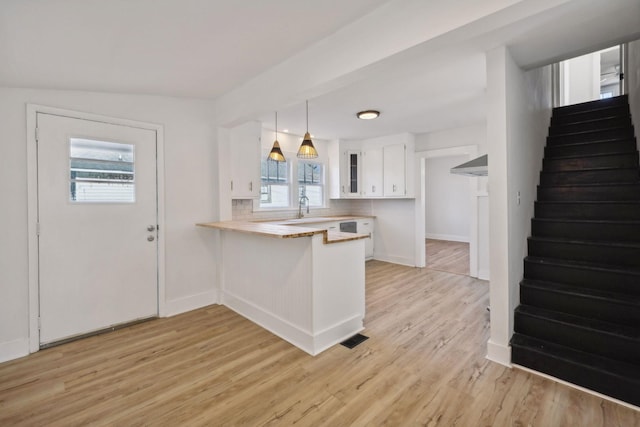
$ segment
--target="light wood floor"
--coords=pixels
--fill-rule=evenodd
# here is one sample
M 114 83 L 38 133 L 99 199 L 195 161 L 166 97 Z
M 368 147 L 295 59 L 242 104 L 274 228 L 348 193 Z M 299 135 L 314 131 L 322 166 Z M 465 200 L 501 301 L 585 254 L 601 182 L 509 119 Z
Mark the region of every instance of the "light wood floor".
M 213 425 L 390 426 L 422 425 L 435 426 L 640 426 L 640 413 L 519 370 L 509 369 L 485 359 L 488 330 L 488 283 L 460 275 L 371 261 L 367 263 L 367 309 L 365 334 L 371 338 L 352 350 L 338 345 L 313 358 L 222 306 L 212 306 L 171 318 L 154 320 L 115 332 L 55 347 L 0 365 L 0 426 L 146 425 L 185 426 Z
M 448 272 L 458 274 L 469 275 L 469 243 L 429 239 L 425 239 L 426 251 L 426 267 L 430 269 Z

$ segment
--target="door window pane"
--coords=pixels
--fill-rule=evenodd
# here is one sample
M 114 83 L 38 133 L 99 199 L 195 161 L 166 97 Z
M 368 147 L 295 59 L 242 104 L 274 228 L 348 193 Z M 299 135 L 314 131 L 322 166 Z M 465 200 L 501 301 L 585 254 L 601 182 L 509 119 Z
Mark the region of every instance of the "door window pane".
M 135 202 L 134 145 L 78 138 L 70 138 L 70 201 L 75 202 L 131 203 Z

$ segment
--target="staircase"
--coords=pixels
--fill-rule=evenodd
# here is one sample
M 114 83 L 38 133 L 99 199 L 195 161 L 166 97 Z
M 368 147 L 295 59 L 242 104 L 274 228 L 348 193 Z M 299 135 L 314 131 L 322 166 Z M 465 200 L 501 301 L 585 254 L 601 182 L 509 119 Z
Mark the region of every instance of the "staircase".
M 512 362 L 635 405 L 640 407 L 640 179 L 637 149 L 626 96 L 554 108 L 542 169 L 527 256 L 524 261 L 524 278 L 520 285 L 520 304 L 515 311 L 514 335 L 511 340 Z

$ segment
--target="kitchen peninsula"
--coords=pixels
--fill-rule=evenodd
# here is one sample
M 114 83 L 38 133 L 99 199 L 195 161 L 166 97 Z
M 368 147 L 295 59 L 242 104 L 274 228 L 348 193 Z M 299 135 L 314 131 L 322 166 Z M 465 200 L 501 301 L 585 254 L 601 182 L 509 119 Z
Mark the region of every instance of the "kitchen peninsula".
M 289 221 L 285 224 L 273 222 L 224 221 L 196 225 L 221 230 L 221 303 L 310 354 L 315 355 L 362 330 L 365 311 L 364 239 L 370 236 L 366 234 L 335 232 L 306 225 L 301 226 Z

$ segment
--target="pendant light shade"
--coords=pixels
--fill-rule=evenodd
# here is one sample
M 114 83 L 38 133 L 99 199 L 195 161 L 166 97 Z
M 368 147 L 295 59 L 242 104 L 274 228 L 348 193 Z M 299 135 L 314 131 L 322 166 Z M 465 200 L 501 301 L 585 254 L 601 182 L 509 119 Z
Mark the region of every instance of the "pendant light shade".
M 280 145 L 277 139 L 277 111 L 275 114 L 275 138 L 272 149 L 269 154 L 267 159 L 278 162 L 286 162 L 285 158 L 281 150 Z
M 303 159 L 312 159 L 318 157 L 318 153 L 315 148 L 311 139 L 310 133 L 308 131 L 308 101 L 306 101 L 306 119 L 307 129 L 300 147 L 297 153 L 297 157 Z

